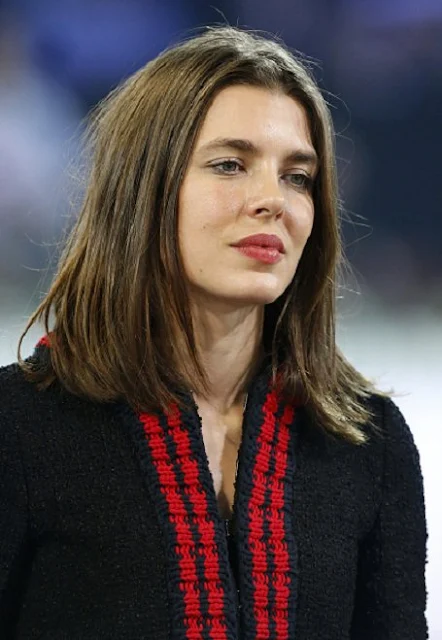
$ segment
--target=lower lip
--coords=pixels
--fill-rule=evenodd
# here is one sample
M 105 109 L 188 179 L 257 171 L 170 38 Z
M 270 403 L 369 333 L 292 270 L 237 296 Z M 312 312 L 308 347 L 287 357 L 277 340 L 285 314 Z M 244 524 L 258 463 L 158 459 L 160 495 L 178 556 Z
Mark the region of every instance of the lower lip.
M 236 249 L 246 256 L 261 262 L 268 264 L 273 264 L 279 261 L 282 257 L 282 255 L 277 249 L 268 247 L 264 247 L 253 245 L 243 246 L 235 247 Z

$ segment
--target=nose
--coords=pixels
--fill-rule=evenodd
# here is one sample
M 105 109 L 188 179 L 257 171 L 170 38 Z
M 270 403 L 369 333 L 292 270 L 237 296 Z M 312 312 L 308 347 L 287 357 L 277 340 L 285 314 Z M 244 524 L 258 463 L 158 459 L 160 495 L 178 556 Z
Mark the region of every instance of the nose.
M 286 200 L 281 190 L 281 186 L 277 179 L 267 178 L 265 182 L 262 179 L 253 191 L 248 194 L 247 203 L 247 208 L 249 215 L 256 216 L 256 215 L 274 217 L 280 218 L 285 212 L 287 205 Z

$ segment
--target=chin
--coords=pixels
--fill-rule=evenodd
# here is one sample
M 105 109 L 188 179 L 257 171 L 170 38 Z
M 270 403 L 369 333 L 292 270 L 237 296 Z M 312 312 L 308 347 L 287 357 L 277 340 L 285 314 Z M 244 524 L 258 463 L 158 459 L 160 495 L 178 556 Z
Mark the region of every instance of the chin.
M 267 275 L 266 277 L 255 278 L 253 282 L 244 282 L 239 290 L 242 297 L 247 297 L 256 304 L 268 305 L 274 302 L 282 295 L 289 285 L 291 283 L 284 280 L 283 283 L 280 278 L 275 278 Z
M 274 277 L 265 276 L 267 277 L 252 277 L 234 278 L 229 281 L 224 281 L 223 286 L 219 287 L 195 287 L 194 291 L 199 299 L 200 304 L 207 302 L 211 304 L 227 304 L 228 307 L 265 306 L 274 302 L 282 295 L 290 283 Z
M 235 298 L 239 301 L 253 305 L 266 305 L 271 304 L 277 300 L 284 292 L 285 288 L 272 289 L 270 288 L 261 287 L 255 290 L 250 289 L 248 292 L 244 286 Z

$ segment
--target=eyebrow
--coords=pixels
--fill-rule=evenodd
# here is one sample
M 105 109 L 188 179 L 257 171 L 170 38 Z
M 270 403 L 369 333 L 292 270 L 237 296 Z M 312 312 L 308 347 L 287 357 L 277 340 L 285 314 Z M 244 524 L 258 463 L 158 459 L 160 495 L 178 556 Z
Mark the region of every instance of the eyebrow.
M 202 146 L 198 151 L 199 154 L 217 150 L 223 148 L 231 149 L 235 151 L 239 151 L 251 154 L 259 155 L 261 151 L 253 142 L 247 139 L 235 138 L 217 138 Z M 290 152 L 285 159 L 286 161 L 304 164 L 308 164 L 316 168 L 318 164 L 318 160 L 316 152 L 312 149 L 300 149 Z

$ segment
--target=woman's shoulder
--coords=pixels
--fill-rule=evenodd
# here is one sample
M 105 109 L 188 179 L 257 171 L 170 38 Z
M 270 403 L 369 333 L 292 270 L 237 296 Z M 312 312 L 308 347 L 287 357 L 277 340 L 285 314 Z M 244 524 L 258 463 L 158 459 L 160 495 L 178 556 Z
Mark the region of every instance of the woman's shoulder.
M 0 437 L 7 438 L 9 434 L 19 434 L 33 429 L 44 415 L 44 407 L 43 394 L 38 389 L 36 385 L 28 380 L 24 372 L 18 363 L 13 363 L 0 368 Z
M 63 417 L 67 418 L 73 412 L 78 411 L 80 406 L 87 410 L 88 401 L 77 397 L 70 393 L 55 381 L 47 388 L 43 389 L 35 382 L 30 381 L 18 362 L 0 367 L 0 430 L 8 430 L 32 432 L 38 432 L 51 423 L 61 423 Z
M 37 392 L 36 387 L 27 380 L 23 371 L 18 363 L 14 363 L 0 367 L 0 418 L 5 411 L 9 411 L 14 408 L 22 410 L 26 410 L 26 401 L 31 399 L 32 396 Z
M 362 451 L 378 450 L 385 447 L 387 443 L 398 441 L 410 444 L 413 440 L 413 435 L 404 415 L 394 400 L 389 395 L 379 392 L 373 392 L 359 398 L 360 403 L 365 407 L 368 417 L 365 423 L 359 426 L 365 437 L 365 443 L 357 445 L 352 443 L 346 438 L 328 433 L 323 429 L 319 429 L 316 419 L 306 407 L 302 411 L 302 422 L 303 432 L 324 445 L 337 446 L 349 451 Z
M 406 417 L 391 396 L 385 394 L 373 393 L 365 401 L 368 409 L 371 415 L 371 419 L 369 423 L 366 427 L 369 437 L 374 437 L 385 443 L 396 441 L 410 444 L 414 442 L 413 434 L 407 422 Z
M 35 396 L 37 392 L 36 387 L 26 380 L 24 373 L 18 363 L 15 363 L 0 367 L 0 460 L 8 467 L 8 461 L 18 456 L 20 451 L 20 434 L 29 430 L 28 425 L 32 425 L 35 418 Z
M 392 398 L 386 394 L 374 392 L 365 397 L 362 401 L 371 416 L 361 428 L 366 438 L 363 444 L 353 444 L 341 437 L 325 435 L 323 431 L 311 428 L 307 430 L 309 446 L 313 443 L 317 450 L 334 459 L 342 459 L 347 464 L 353 465 L 355 470 L 369 469 L 371 476 L 382 477 L 392 469 L 405 468 L 412 472 L 420 473 L 419 453 L 415 440 L 415 436 L 400 408 Z M 307 424 L 312 425 L 312 421 L 307 419 Z
M 421 485 L 422 477 L 420 461 L 420 455 L 414 434 L 407 421 L 406 417 L 393 399 L 386 395 L 374 394 L 366 400 L 373 418 L 367 428 L 368 436 L 368 447 L 381 454 L 384 480 L 393 478 L 398 482 L 407 482 L 406 478 L 416 478 Z
M 29 381 L 18 363 L 0 368 L 0 460 L 11 465 L 8 461 L 21 459 L 24 469 L 34 477 L 49 477 L 53 472 L 62 473 L 62 465 L 71 460 L 73 451 L 80 457 L 91 460 L 100 455 L 103 439 L 112 439 L 120 445 L 120 450 L 124 443 L 124 433 L 115 428 L 118 424 L 117 418 L 113 414 L 110 405 L 102 404 L 72 394 L 56 381 L 44 389 L 39 388 L 37 383 Z

